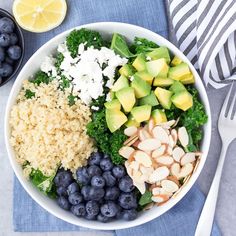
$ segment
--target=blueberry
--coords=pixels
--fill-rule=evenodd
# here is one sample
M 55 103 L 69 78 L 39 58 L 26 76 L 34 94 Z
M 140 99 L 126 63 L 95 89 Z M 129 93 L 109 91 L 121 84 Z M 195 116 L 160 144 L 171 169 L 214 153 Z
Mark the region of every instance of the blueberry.
M 83 203 L 79 203 L 81 204 L 74 205 L 71 207 L 71 211 L 74 215 L 79 216 L 84 216 L 86 215 L 86 211 L 85 206 Z
M 4 61 L 5 59 L 5 53 L 3 48 L 1 46 L 0 49 L 0 62 Z M 0 65 L 0 67 L 1 67 L 1 66 Z
M 21 56 L 21 48 L 19 46 L 15 45 L 11 46 L 10 46 L 7 51 L 9 57 L 14 60 L 18 60 Z
M 93 152 L 90 157 L 88 161 L 88 164 L 91 165 L 99 165 L 101 160 L 103 156 L 103 154 L 99 152 Z
M 7 77 L 11 75 L 13 71 L 13 67 L 7 63 L 2 63 L 1 67 L 0 68 L 0 76 L 3 77 Z
M 98 188 L 103 188 L 105 185 L 105 179 L 101 176 L 93 176 L 91 180 L 91 185 Z
M 108 222 L 110 219 L 109 217 L 105 216 L 100 213 L 100 214 L 97 215 L 97 220 L 104 223 Z
M 88 169 L 88 173 L 90 177 L 97 175 L 101 175 L 102 174 L 102 170 L 97 166 L 95 165 L 91 165 Z
M 137 201 L 136 196 L 132 193 L 123 193 L 121 194 L 120 195 L 118 201 L 120 206 L 125 209 L 129 209 L 136 208 L 137 206 Z
M 85 201 L 90 200 L 90 194 L 91 186 L 83 186 L 81 190 L 81 194 L 82 194 Z
M 85 219 L 90 220 L 95 220 L 96 218 L 96 216 L 92 215 L 90 215 L 86 213 L 84 217 Z
M 15 45 L 18 41 L 18 38 L 16 34 L 15 33 L 11 33 L 10 36 L 10 43 L 11 45 Z
M 106 192 L 104 197 L 106 201 L 107 200 L 116 200 L 119 196 L 120 192 L 119 188 L 114 186 L 115 187 L 110 187 L 106 188 Z
M 123 177 L 125 174 L 125 168 L 123 166 L 119 165 L 115 166 L 114 166 L 112 170 L 112 173 L 114 177 L 119 178 Z
M 89 201 L 86 203 L 86 209 L 87 215 L 92 216 L 94 216 L 98 215 L 100 209 L 99 208 L 99 204 L 95 201 L 91 201 L 93 200 Z
M 0 86 L 2 82 L 3 81 L 2 77 L 0 77 Z
M 71 183 L 67 188 L 67 191 L 68 195 L 73 194 L 71 193 L 79 192 L 79 185 L 75 182 Z
M 77 179 L 79 182 L 80 183 L 84 185 L 85 185 L 89 184 L 90 180 L 90 176 L 89 176 L 87 167 L 81 167 L 77 169 L 76 173 Z
M 116 183 L 116 178 L 112 175 L 111 171 L 107 171 L 102 174 L 104 175 L 102 175 L 105 180 L 106 186 L 111 187 L 115 185 Z
M 104 189 L 102 188 L 91 187 L 90 190 L 89 194 L 89 198 L 92 200 L 98 201 L 102 199 L 104 197 L 105 193 Z
M 128 210 L 124 210 L 122 213 L 122 217 L 123 219 L 128 221 L 136 219 L 138 214 L 136 210 L 135 209 L 132 209 Z
M 7 63 L 11 65 L 15 64 L 14 63 L 14 60 L 13 60 L 8 56 L 6 56 L 5 61 Z
M 108 171 L 112 169 L 113 165 L 113 164 L 109 158 L 103 158 L 100 163 L 100 166 L 103 171 Z
M 2 33 L 1 35 L 0 33 L 0 46 L 4 47 L 8 47 L 10 44 L 10 35 L 6 33 Z
M 132 191 L 135 187 L 133 184 L 133 180 L 127 175 L 123 177 L 119 180 L 119 189 L 122 191 L 127 193 Z
M 57 200 L 58 205 L 63 209 L 68 210 L 69 210 L 71 206 L 69 202 L 66 197 L 62 196 L 60 196 Z
M 68 196 L 67 191 L 67 189 L 65 187 L 61 186 L 59 186 L 56 191 L 59 196 L 62 196 L 67 197 Z
M 110 218 L 111 217 L 117 216 L 115 215 L 118 213 L 119 209 L 117 205 L 118 204 L 116 204 L 113 202 L 110 201 L 108 202 L 103 205 L 102 205 L 100 209 L 102 214 L 105 216 Z
M 70 194 L 68 198 L 69 202 L 73 205 L 76 205 L 82 202 L 83 201 L 83 197 L 80 193 L 76 192 L 71 194 Z
M 56 186 L 60 187 L 59 186 L 67 187 L 73 182 L 73 178 L 71 172 L 69 171 L 64 171 L 66 170 L 58 172 L 54 179 L 54 181 L 56 185 Z
M 15 26 L 13 21 L 9 18 L 8 17 L 4 17 L 0 19 L 0 32 L 3 33 L 12 33 L 14 29 L 14 25 Z

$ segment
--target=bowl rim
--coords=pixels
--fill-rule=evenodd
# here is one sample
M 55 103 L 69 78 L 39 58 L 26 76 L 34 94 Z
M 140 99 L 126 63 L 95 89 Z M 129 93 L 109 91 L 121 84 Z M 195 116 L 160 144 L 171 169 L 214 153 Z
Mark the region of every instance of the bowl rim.
M 95 23 L 86 24 L 74 27 L 59 34 L 40 47 L 31 57 L 22 69 L 14 83 L 7 102 L 4 125 L 5 142 L 9 159 L 14 172 L 21 184 L 30 196 L 42 207 L 56 217 L 72 224 L 93 229 L 106 230 L 113 230 L 129 228 L 143 224 L 156 218 L 166 212 L 174 206 L 186 195 L 198 178 L 202 170 L 206 160 L 210 146 L 212 123 L 209 101 L 205 88 L 202 81 L 194 67 L 184 54 L 173 44 L 163 37 L 152 31 L 136 25 L 117 22 L 99 22 Z M 192 175 L 189 181 L 175 198 L 171 198 L 166 204 L 158 207 L 159 209 L 156 214 L 147 214 L 145 219 L 137 218 L 136 220 L 127 222 L 121 221 L 122 222 L 114 221 L 106 224 L 92 221 L 84 221 L 79 218 L 73 218 L 67 217 L 65 213 L 55 212 L 55 208 L 48 206 L 51 204 L 44 204 L 42 199 L 39 194 L 43 193 L 31 191 L 29 184 L 20 173 L 19 168 L 19 164 L 14 161 L 15 158 L 13 154 L 9 140 L 9 114 L 11 107 L 16 97 L 15 92 L 20 85 L 21 88 L 23 79 L 21 79 L 22 74 L 25 74 L 24 69 L 26 66 L 34 61 L 34 57 L 55 41 L 65 36 L 74 29 L 87 28 L 95 30 L 100 27 L 108 33 L 105 28 L 109 27 L 113 28 L 117 26 L 123 27 L 123 31 L 128 30 L 132 32 L 141 31 L 147 35 L 146 39 L 153 37 L 155 41 L 167 47 L 176 54 L 184 61 L 188 64 L 194 75 L 200 96 L 208 116 L 208 121 L 204 126 L 204 136 L 202 146 L 206 149 L 202 156 L 197 169 Z
M 21 28 L 16 21 L 14 17 L 11 13 L 4 9 L 0 8 L 0 15 L 2 12 L 4 16 L 2 17 L 9 17 L 14 23 L 17 30 L 17 33 L 20 38 L 19 40 L 21 44 L 22 55 L 21 55 L 20 59 L 17 60 L 17 64 L 15 68 L 13 73 L 8 78 L 3 81 L 5 82 L 0 83 L 0 88 L 8 82 L 15 77 L 19 70 L 22 64 L 24 58 L 25 52 L 25 45 L 23 32 Z

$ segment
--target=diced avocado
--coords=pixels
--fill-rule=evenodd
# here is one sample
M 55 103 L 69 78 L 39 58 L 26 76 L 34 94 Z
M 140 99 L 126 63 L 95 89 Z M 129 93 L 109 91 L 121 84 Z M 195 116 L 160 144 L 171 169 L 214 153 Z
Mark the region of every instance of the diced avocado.
M 156 77 L 161 71 L 162 75 L 163 73 L 167 73 L 169 68 L 167 64 L 165 59 L 163 58 L 159 59 L 153 61 L 150 61 L 146 62 L 147 71 L 151 76 Z
M 158 87 L 157 87 L 154 92 L 155 92 L 156 97 L 157 95 L 158 100 L 163 107 L 163 108 L 168 109 L 170 109 L 172 103 L 171 101 L 171 97 L 173 93 L 171 91 Z
M 149 83 L 151 85 L 152 85 L 153 77 L 154 76 L 152 76 L 146 71 L 141 71 L 134 73 L 142 79 Z
M 134 89 L 130 87 L 125 87 L 127 88 L 124 88 L 116 92 L 116 96 L 121 104 L 125 112 L 130 112 L 134 105 L 136 101 L 135 96 Z
M 111 89 L 114 93 L 115 92 L 125 87 L 129 87 L 129 82 L 127 78 L 125 76 L 121 75 L 114 84 Z
M 190 71 L 189 67 L 187 63 L 182 63 L 176 66 L 172 67 L 169 68 L 168 77 L 175 80 L 181 80 L 182 77 L 190 73 Z
M 149 120 L 151 113 L 151 106 L 149 105 L 143 105 L 141 106 L 137 106 L 132 109 L 131 112 L 132 115 L 137 122 L 141 122 Z
M 111 91 L 109 92 L 110 96 L 110 99 L 115 99 L 115 92 Z
M 189 92 L 185 90 L 186 91 L 181 91 L 175 94 L 171 97 L 171 99 L 174 105 L 178 108 L 184 111 L 185 111 L 193 106 L 193 100 L 192 96 Z
M 142 71 L 146 69 L 146 65 L 145 56 L 142 54 L 141 54 L 137 56 L 132 64 L 133 67 L 138 71 Z
M 144 105 L 149 104 L 147 105 L 155 106 L 159 104 L 159 103 L 153 91 L 150 91 L 152 92 L 148 95 L 144 97 L 139 100 L 139 105 Z
M 121 109 L 121 105 L 118 99 L 112 99 L 114 100 L 104 103 L 104 104 L 107 109 L 116 110 L 120 110 Z
M 132 126 L 139 127 L 140 125 L 140 123 L 135 120 L 131 114 L 130 114 L 128 118 L 128 121 L 125 123 L 126 127 L 131 127 Z
M 174 57 L 171 62 L 171 66 L 176 66 L 182 63 L 182 61 L 179 57 L 175 56 Z
M 148 58 L 149 56 L 152 60 L 161 59 L 159 58 L 164 58 L 169 65 L 170 61 L 170 58 L 169 51 L 167 47 L 162 47 L 162 46 L 158 48 L 157 48 L 150 52 L 146 54 Z
M 112 133 L 114 132 L 122 126 L 127 120 L 127 119 L 126 115 L 122 112 L 118 110 L 114 110 L 106 109 L 106 122 L 109 129 Z
M 151 85 L 149 84 L 145 81 L 136 75 L 135 76 L 134 74 L 133 79 L 131 83 L 131 87 L 134 88 L 136 98 L 141 98 L 147 96 L 149 94 L 150 94 L 151 89 Z
M 152 111 L 151 116 L 154 120 L 155 124 L 157 125 L 164 122 L 167 122 L 167 118 L 165 112 L 159 109 L 156 109 Z
M 174 81 L 174 82 L 171 86 L 169 90 L 175 93 L 177 93 L 181 91 L 185 91 L 186 89 L 184 85 L 180 82 L 178 81 Z
M 174 82 L 174 80 L 167 78 L 161 78 L 157 77 L 154 79 L 153 86 L 167 87 L 173 84 Z
M 134 67 L 133 69 L 132 65 L 128 64 L 126 64 L 120 68 L 119 71 L 120 74 L 126 77 L 128 77 L 134 74 Z
M 192 73 L 189 73 L 189 74 L 182 77 L 181 76 L 181 81 L 180 79 L 181 83 L 186 84 L 191 84 L 195 83 L 195 81 L 194 77 Z

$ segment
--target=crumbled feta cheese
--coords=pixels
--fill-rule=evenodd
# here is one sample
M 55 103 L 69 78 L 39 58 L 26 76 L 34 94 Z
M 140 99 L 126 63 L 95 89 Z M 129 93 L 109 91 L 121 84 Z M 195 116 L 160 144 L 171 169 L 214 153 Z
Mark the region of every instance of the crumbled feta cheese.
M 106 101 L 108 102 L 112 100 L 111 97 L 111 96 L 109 92 L 106 96 Z
M 146 60 L 151 61 L 151 57 L 149 55 L 148 57 L 147 55 Z
M 50 76 L 56 77 L 57 76 L 57 72 L 55 66 L 54 67 L 55 62 L 55 58 L 54 58 L 51 56 L 46 56 L 45 59 L 41 65 L 41 69 L 40 67 L 41 71 L 42 71 L 49 75 Z
M 99 110 L 99 107 L 93 106 L 91 106 L 91 109 L 97 111 Z
M 134 80 L 134 76 L 131 76 L 130 79 L 130 81 L 133 81 Z

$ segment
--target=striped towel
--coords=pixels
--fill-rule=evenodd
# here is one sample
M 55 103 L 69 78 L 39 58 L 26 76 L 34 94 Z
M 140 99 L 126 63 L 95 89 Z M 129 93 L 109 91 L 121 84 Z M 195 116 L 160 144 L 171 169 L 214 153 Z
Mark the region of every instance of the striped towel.
M 185 54 L 195 67 L 197 69 L 199 69 L 200 74 L 204 80 L 206 85 L 210 84 L 215 88 L 219 88 L 223 87 L 233 80 L 236 80 L 236 0 L 168 0 L 170 16 L 180 50 Z

